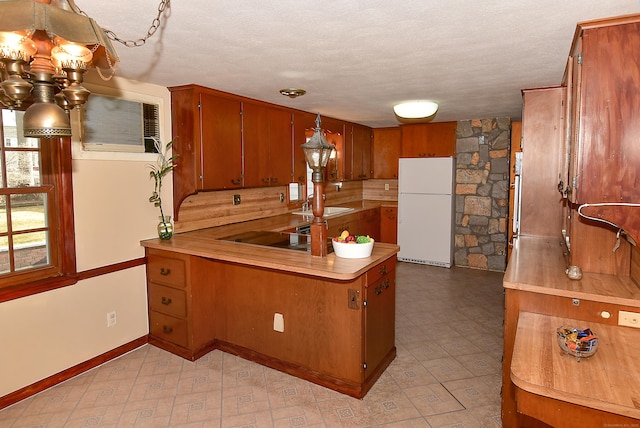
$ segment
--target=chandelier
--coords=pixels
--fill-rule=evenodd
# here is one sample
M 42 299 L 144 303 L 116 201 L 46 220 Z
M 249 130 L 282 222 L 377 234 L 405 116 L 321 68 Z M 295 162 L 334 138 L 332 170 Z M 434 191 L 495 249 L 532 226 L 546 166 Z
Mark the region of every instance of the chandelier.
M 96 68 L 102 78 L 101 69 L 110 69 L 113 76 L 119 62 L 119 57 L 111 42 L 115 40 L 127 46 L 135 47 L 143 45 L 148 37 L 152 36 L 160 25 L 160 17 L 171 0 L 161 0 L 157 16 L 145 37 L 136 41 L 124 41 L 111 32 L 102 28 L 76 6 L 74 0 L 0 0 L 0 103 L 11 109 L 27 107 L 23 121 L 24 137 L 49 138 L 72 136 L 68 111 L 87 102 L 90 92 L 82 86 L 83 76 L 87 68 Z

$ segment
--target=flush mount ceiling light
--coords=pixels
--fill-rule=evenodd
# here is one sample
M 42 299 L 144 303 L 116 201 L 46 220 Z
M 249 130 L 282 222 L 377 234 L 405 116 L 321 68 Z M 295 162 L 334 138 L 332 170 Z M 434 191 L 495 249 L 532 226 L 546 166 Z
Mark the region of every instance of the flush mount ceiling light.
M 286 89 L 282 89 L 279 91 L 281 94 L 293 99 L 303 95 L 307 93 L 304 89 L 288 88 L 284 88 Z
M 161 0 L 157 16 L 144 38 L 136 41 L 125 41 L 117 37 L 113 32 L 103 29 L 76 6 L 74 0 L 0 0 L 0 103 L 11 109 L 29 105 L 24 114 L 23 129 L 24 137 L 46 138 L 67 137 L 72 135 L 68 112 L 75 107 L 84 104 L 91 93 L 81 85 L 86 68 L 95 67 L 106 81 L 114 74 L 120 59 L 110 41 L 117 41 L 129 47 L 142 45 L 160 26 L 159 18 L 170 0 Z M 100 68 L 112 70 L 111 76 L 103 77 Z
M 398 120 L 402 123 L 416 123 L 427 122 L 432 120 L 438 110 L 438 105 L 436 102 L 428 100 L 421 100 L 417 101 L 412 101 L 400 103 L 394 106 L 394 112 Z

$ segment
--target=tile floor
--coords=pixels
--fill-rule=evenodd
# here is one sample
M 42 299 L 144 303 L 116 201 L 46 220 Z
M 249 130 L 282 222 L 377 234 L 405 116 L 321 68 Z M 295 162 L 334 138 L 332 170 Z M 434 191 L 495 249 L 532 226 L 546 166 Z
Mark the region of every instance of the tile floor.
M 399 262 L 397 272 L 396 358 L 363 400 L 358 400 L 279 372 L 219 351 L 213 351 L 195 362 L 189 362 L 150 345 L 144 346 L 122 357 L 0 411 L 0 426 L 5 427 L 366 427 L 500 427 L 500 403 L 503 307 L 502 273 L 456 268 L 448 269 Z

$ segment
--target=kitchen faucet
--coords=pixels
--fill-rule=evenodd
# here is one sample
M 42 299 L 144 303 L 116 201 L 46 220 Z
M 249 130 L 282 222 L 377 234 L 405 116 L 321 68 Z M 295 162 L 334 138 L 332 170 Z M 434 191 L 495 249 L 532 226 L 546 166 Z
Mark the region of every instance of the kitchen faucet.
M 307 211 L 311 209 L 311 205 L 313 196 L 313 194 L 312 194 L 308 196 L 307 200 L 304 201 L 302 205 L 302 211 Z

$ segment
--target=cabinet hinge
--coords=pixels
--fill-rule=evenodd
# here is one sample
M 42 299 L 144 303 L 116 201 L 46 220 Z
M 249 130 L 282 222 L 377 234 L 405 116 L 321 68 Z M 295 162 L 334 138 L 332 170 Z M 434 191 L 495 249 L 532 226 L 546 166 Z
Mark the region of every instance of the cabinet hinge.
M 581 53 L 579 53 L 577 57 L 577 63 L 581 65 L 583 62 L 583 54 Z
M 368 302 L 366 301 L 368 300 L 363 300 L 363 307 L 366 307 Z
M 197 108 L 198 106 L 198 110 L 202 109 L 201 108 L 201 104 L 199 101 Z
M 363 369 L 365 369 L 366 371 L 367 367 L 367 363 L 365 362 L 363 362 Z

